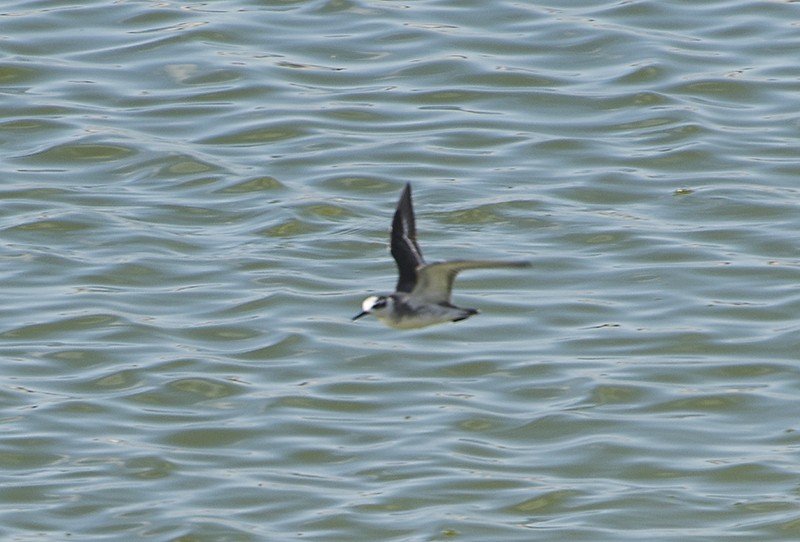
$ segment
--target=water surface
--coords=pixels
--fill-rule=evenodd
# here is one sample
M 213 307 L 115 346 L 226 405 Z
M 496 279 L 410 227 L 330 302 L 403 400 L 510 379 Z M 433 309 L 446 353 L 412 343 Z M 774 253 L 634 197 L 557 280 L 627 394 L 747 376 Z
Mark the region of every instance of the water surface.
M 1 533 L 4 540 L 375 540 L 398 541 L 796 540 L 800 533 L 797 419 L 800 290 L 797 32 L 800 14 L 794 2 L 572 2 L 297 2 L 127 3 L 11 2 L 0 10 L 1 259 L 3 307 L 0 313 Z M 478 257 L 530 259 L 531 271 L 476 271 L 460 277 L 454 302 L 483 312 L 469 321 L 403 333 L 367 319 L 350 322 L 364 296 L 392 290 L 396 275 L 387 248 L 391 215 L 404 182 L 413 183 L 420 243 L 429 260 Z

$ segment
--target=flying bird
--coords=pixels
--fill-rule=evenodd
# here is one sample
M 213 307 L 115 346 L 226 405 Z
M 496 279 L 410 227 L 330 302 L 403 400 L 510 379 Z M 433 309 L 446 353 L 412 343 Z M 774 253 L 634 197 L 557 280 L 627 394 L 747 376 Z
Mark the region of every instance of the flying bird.
M 367 297 L 362 304 L 362 311 L 351 319 L 355 320 L 367 315 L 373 315 L 388 326 L 400 329 L 414 329 L 441 323 L 462 321 L 478 313 L 477 309 L 457 307 L 450 302 L 453 283 L 459 272 L 469 269 L 500 268 L 516 268 L 529 267 L 531 263 L 524 261 L 457 260 L 426 264 L 416 239 L 416 230 L 410 183 L 405 186 L 400 198 L 393 218 L 391 240 L 391 253 L 397 265 L 399 277 L 393 294 Z

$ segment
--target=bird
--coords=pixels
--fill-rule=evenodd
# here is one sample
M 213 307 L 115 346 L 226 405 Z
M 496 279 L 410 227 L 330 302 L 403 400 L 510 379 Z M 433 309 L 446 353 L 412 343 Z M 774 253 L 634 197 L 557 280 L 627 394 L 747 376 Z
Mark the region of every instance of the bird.
M 442 323 L 462 321 L 479 313 L 478 309 L 457 307 L 450 302 L 454 280 L 461 271 L 472 269 L 499 268 L 518 268 L 529 267 L 530 263 L 526 261 L 458 260 L 426 264 L 416 238 L 416 229 L 411 184 L 407 183 L 401 195 L 393 218 L 391 238 L 391 253 L 396 263 L 399 275 L 394 293 L 389 295 L 369 296 L 362 302 L 362 311 L 353 317 L 353 321 L 367 315 L 374 316 L 387 326 L 398 329 L 414 329 Z

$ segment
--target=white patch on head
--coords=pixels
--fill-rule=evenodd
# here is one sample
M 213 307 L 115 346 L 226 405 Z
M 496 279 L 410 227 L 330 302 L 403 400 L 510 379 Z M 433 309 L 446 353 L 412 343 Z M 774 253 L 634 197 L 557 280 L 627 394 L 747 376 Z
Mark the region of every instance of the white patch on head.
M 376 296 L 368 296 L 362 303 L 362 310 L 366 312 L 369 312 L 372 308 L 379 298 Z

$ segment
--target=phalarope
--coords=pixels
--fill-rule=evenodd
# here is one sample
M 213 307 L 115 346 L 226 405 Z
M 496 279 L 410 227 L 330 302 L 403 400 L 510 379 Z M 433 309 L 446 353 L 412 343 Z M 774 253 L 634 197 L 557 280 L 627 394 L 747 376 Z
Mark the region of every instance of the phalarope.
M 453 283 L 458 273 L 466 269 L 530 267 L 530 262 L 521 261 L 458 260 L 426 264 L 416 240 L 415 220 L 409 183 L 404 188 L 393 219 L 391 241 L 391 253 L 397 265 L 399 276 L 395 292 L 389 295 L 371 296 L 362 302 L 362 312 L 353 317 L 353 321 L 366 315 L 373 315 L 390 327 L 404 329 L 422 328 L 434 324 L 464 320 L 480 312 L 475 309 L 458 307 L 450 303 Z

